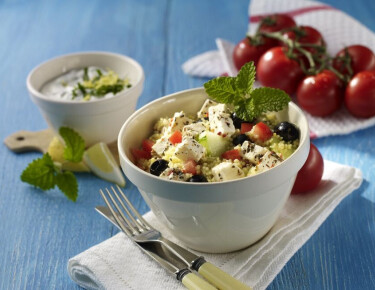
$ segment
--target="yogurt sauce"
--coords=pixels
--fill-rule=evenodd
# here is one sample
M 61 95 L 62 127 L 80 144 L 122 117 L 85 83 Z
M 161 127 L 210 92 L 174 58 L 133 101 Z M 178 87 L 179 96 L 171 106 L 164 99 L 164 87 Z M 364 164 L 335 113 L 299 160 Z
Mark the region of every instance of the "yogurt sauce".
M 54 99 L 72 101 L 88 101 L 92 99 L 103 98 L 108 98 L 112 97 L 117 93 L 131 86 L 128 80 L 120 79 L 116 73 L 94 66 L 90 66 L 86 68 L 72 70 L 46 83 L 41 89 L 41 93 L 50 98 Z M 97 81 L 101 82 L 102 87 L 105 86 L 108 88 L 101 91 L 105 94 L 95 94 L 100 90 L 96 90 L 86 87 L 90 86 L 96 82 L 96 87 L 98 87 Z M 109 85 L 113 86 L 116 85 L 121 87 L 114 90 L 108 89 Z M 108 83 L 108 79 L 110 79 L 110 84 Z M 114 80 L 116 84 L 112 84 Z M 103 81 L 104 77 L 106 80 Z

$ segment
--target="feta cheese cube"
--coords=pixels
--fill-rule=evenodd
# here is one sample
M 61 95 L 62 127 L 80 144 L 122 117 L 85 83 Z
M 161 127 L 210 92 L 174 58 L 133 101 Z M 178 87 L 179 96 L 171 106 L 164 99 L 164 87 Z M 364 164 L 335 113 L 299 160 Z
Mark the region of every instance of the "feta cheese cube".
M 207 118 L 208 116 L 208 111 L 209 107 L 217 105 L 218 104 L 214 101 L 209 99 L 207 99 L 202 106 L 200 110 L 199 110 L 197 114 L 198 118 Z
M 209 107 L 208 111 L 210 128 L 211 129 L 217 134 L 222 135 L 231 135 L 235 132 L 235 128 L 232 120 L 229 113 L 227 113 L 227 106 L 224 104 L 220 104 L 218 105 Z
M 168 128 L 167 133 L 170 134 L 178 130 L 181 131 L 183 127 L 192 123 L 193 123 L 193 120 L 187 117 L 185 113 L 182 111 L 180 112 L 176 112 L 173 117 L 171 123 Z
M 260 162 L 257 166 L 256 171 L 259 173 L 265 171 L 274 167 L 280 163 L 282 162 L 282 158 L 279 157 L 276 153 L 271 151 L 267 151 L 262 158 Z
M 176 148 L 175 152 L 175 156 L 184 161 L 191 159 L 198 161 L 202 158 L 205 152 L 205 148 L 199 143 L 194 139 L 186 136 L 182 138 L 182 142 L 177 145 Z
M 257 164 L 258 164 L 261 159 L 268 150 L 265 148 L 254 143 L 247 141 L 246 141 L 242 144 L 241 149 L 241 156 L 246 159 L 247 159 L 252 163 L 256 165 Z
M 162 172 L 159 177 L 162 178 L 170 180 L 182 181 L 186 181 L 191 175 L 192 174 L 185 174 L 181 171 L 175 168 L 168 168 Z
M 200 134 L 205 131 L 206 131 L 206 126 L 201 122 L 197 122 L 199 123 L 193 123 L 189 125 L 184 126 L 182 130 L 182 134 L 187 136 L 194 137 Z
M 172 144 L 169 140 L 167 136 L 165 134 L 164 136 L 157 140 L 155 144 L 152 147 L 153 150 L 160 156 L 162 156 L 164 153 Z
M 225 181 L 237 179 L 243 177 L 244 177 L 244 173 L 241 168 L 231 162 L 223 162 L 219 164 L 212 168 L 212 171 L 215 181 Z

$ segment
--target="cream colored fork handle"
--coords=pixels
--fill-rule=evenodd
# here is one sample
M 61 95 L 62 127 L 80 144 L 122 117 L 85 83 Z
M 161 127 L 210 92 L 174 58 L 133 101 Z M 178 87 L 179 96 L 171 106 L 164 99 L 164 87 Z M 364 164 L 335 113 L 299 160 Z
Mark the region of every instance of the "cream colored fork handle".
M 199 276 L 192 273 L 189 273 L 183 277 L 181 282 L 189 289 L 194 290 L 217 290 L 217 288 L 216 288 L 201 278 Z
M 199 267 L 198 272 L 200 274 L 208 281 L 219 289 L 226 290 L 251 290 L 252 288 L 235 279 L 227 273 L 218 268 L 212 264 L 208 262 L 205 262 L 204 264 Z

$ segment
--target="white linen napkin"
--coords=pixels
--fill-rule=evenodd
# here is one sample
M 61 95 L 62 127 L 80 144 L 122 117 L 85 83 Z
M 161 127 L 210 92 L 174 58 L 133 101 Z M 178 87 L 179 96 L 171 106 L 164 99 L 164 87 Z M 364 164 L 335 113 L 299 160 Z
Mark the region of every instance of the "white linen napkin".
M 226 254 L 202 254 L 206 259 L 243 282 L 257 289 L 265 289 L 292 256 L 312 235 L 341 201 L 345 197 L 360 186 L 362 179 L 362 172 L 355 168 L 325 160 L 323 179 L 317 189 L 303 195 L 291 195 L 277 222 L 266 236 L 255 244 L 243 250 Z M 185 289 L 179 282 L 145 254 L 122 233 L 118 234 L 70 259 L 68 263 L 68 272 L 73 281 L 87 289 Z M 165 237 L 179 243 L 156 219 L 153 213 L 149 212 L 144 216 L 153 226 L 161 231 Z
M 314 1 L 288 0 L 251 0 L 249 7 L 249 20 L 248 33 L 253 36 L 262 16 L 274 13 L 286 13 L 292 16 L 298 25 L 309 25 L 319 30 L 322 34 L 327 44 L 327 50 L 330 55 L 334 55 L 339 51 L 346 46 L 356 44 L 361 44 L 366 46 L 375 51 L 375 34 L 355 19 L 343 12 L 320 2 Z M 230 76 L 235 76 L 238 72 L 233 63 L 232 56 L 232 52 L 235 44 L 220 38 L 216 40 L 218 51 L 210 51 L 196 56 L 186 61 L 182 66 L 183 71 L 187 74 L 194 76 L 205 77 L 214 77 L 226 74 Z M 375 117 L 367 119 L 356 118 L 350 115 L 343 106 L 340 110 L 331 116 L 322 118 L 320 117 L 314 117 L 306 113 L 309 122 L 311 133 L 311 137 L 320 137 L 332 135 L 339 135 L 346 134 L 375 125 Z M 255 86 L 259 86 L 258 82 Z

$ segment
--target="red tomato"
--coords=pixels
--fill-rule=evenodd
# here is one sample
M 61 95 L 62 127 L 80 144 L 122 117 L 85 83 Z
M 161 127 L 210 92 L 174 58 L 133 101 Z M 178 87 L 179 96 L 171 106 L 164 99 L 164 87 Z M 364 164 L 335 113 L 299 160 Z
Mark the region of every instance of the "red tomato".
M 273 46 L 272 42 L 269 38 L 261 37 L 255 41 L 251 37 L 246 37 L 239 42 L 235 47 L 233 51 L 233 59 L 235 67 L 240 70 L 243 65 L 248 62 L 253 61 L 256 67 L 260 57 L 269 49 Z
M 296 178 L 292 191 L 293 194 L 298 193 L 304 193 L 312 190 L 316 188 L 320 182 L 323 174 L 324 168 L 324 162 L 322 156 L 317 148 L 314 144 L 310 143 L 310 149 L 309 154 L 306 161 L 303 166 L 299 171 Z
M 268 140 L 273 136 L 273 132 L 270 129 L 265 123 L 261 122 L 258 122 L 253 128 L 250 133 L 252 138 L 261 142 L 264 142 Z
M 307 76 L 300 84 L 297 90 L 297 98 L 299 106 L 312 115 L 323 117 L 331 114 L 340 108 L 344 97 L 344 89 L 338 77 L 331 71 L 326 70 L 314 76 Z
M 297 61 L 292 59 L 288 58 L 284 51 L 286 49 L 282 47 L 274 47 L 263 54 L 258 63 L 257 69 L 257 73 L 258 79 L 263 86 L 278 88 L 283 90 L 290 95 L 291 95 L 296 91 L 299 81 L 305 76 Z
M 142 141 L 142 149 L 147 152 L 151 153 L 152 149 L 152 146 L 156 143 L 148 139 L 146 139 Z
M 241 159 L 241 155 L 239 150 L 235 149 L 234 149 L 226 151 L 222 154 L 222 158 L 226 159 L 230 160 L 229 159 L 233 160 L 237 159 L 239 160 Z
M 355 75 L 352 79 L 347 86 L 345 93 L 345 104 L 349 112 L 353 115 L 357 117 L 363 118 L 367 118 L 375 116 L 375 71 L 364 71 Z
M 253 126 L 253 124 L 245 122 L 241 123 L 241 127 L 240 131 L 242 135 L 243 134 L 252 130 Z
M 143 159 L 150 159 L 151 157 L 151 153 L 146 151 L 142 149 L 132 148 L 131 151 L 132 154 L 136 160 Z
M 289 31 L 284 32 L 283 34 L 283 38 L 288 39 L 294 40 L 302 44 L 311 44 L 320 46 L 324 46 L 325 44 L 324 40 L 320 32 L 314 28 L 310 26 L 298 26 Z M 309 50 L 312 49 L 308 47 L 305 49 Z
M 169 141 L 173 144 L 181 143 L 182 141 L 182 133 L 180 131 L 176 131 L 169 137 Z
M 335 68 L 339 71 L 344 74 L 348 74 L 348 71 L 342 58 L 345 57 L 346 53 L 349 55 L 350 62 L 350 66 L 352 70 L 354 75 L 362 71 L 369 70 L 375 70 L 375 56 L 372 50 L 362 45 L 352 45 L 347 47 L 346 47 L 337 53 L 336 57 L 333 63 L 334 68 Z
M 196 170 L 197 162 L 196 164 L 195 160 L 191 159 L 189 160 L 187 160 L 184 164 L 184 168 L 183 172 L 186 173 L 190 173 L 194 175 L 197 173 Z
M 284 29 L 296 26 L 296 23 L 293 18 L 289 16 L 286 14 L 274 14 L 265 17 L 261 20 L 259 28 L 260 33 L 261 32 L 275 32 L 280 31 Z

